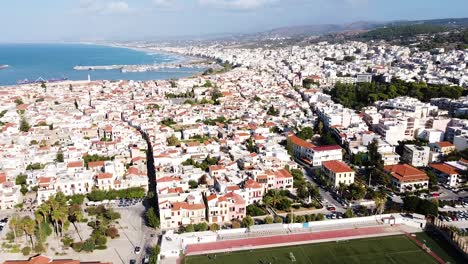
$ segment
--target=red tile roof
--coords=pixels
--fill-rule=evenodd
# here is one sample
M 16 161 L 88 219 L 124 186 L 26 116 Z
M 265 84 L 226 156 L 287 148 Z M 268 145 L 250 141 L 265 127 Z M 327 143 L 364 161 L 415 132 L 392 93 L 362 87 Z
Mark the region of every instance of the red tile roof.
M 313 149 L 314 152 L 329 151 L 336 150 L 341 150 L 342 148 L 338 145 L 331 145 L 327 146 L 323 146 L 315 147 Z
M 65 259 L 59 260 L 54 260 L 50 258 L 45 256 L 40 255 L 38 256 L 32 257 L 28 260 L 8 260 L 2 263 L 5 264 L 78 264 L 82 263 L 91 264 L 111 264 L 111 262 L 101 263 L 103 262 L 81 262 L 78 260 Z
M 453 147 L 455 146 L 451 143 L 447 141 L 443 141 L 441 142 L 437 142 L 436 144 L 441 148 L 449 147 Z
M 322 166 L 335 173 L 340 173 L 353 172 L 353 171 L 348 165 L 341 161 L 335 160 L 331 160 L 333 161 L 326 161 L 322 162 Z
M 89 168 L 102 167 L 104 166 L 104 161 L 96 161 L 94 162 L 89 162 L 88 165 Z
M 244 187 L 247 189 L 259 189 L 263 187 L 257 182 L 251 179 L 250 179 L 246 181 Z
M 430 178 L 424 172 L 417 169 L 407 164 L 399 164 L 395 165 L 384 166 L 385 171 L 391 173 L 392 177 L 393 177 L 402 182 L 406 182 L 423 181 L 427 180 Z
M 281 178 L 292 178 L 293 176 L 285 169 L 280 169 L 282 170 L 275 171 L 274 174 L 276 177 Z
M 110 173 L 100 173 L 96 175 L 96 178 L 99 179 L 109 179 L 113 177 L 114 176 Z
M 456 168 L 447 164 L 441 163 L 439 164 L 431 164 L 430 167 L 445 174 L 450 175 L 459 174 Z
M 312 148 L 316 147 L 315 145 L 302 139 L 298 137 L 293 134 L 292 133 L 289 137 L 290 142 L 295 145 L 305 148 Z
M 172 203 L 172 211 L 187 210 L 198 210 L 205 209 L 205 205 L 203 204 L 190 204 L 186 202 L 176 202 Z
M 6 174 L 4 173 L 0 173 L 0 184 L 2 184 L 6 182 L 7 178 L 6 179 Z
M 76 168 L 83 167 L 83 161 L 76 161 L 74 162 L 69 162 L 67 166 L 69 168 Z

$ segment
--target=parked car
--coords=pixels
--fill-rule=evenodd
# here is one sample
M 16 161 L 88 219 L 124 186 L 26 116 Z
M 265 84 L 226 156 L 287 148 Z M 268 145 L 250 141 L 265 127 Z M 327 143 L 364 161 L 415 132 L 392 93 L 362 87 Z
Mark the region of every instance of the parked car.
M 141 247 L 137 246 L 136 248 L 135 246 L 134 253 L 136 254 L 140 254 L 141 252 Z

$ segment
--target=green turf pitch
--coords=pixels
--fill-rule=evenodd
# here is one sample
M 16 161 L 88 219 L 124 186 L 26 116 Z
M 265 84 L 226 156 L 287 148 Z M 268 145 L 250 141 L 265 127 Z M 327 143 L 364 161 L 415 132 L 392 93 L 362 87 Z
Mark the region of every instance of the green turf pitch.
M 408 238 L 404 236 L 389 236 L 383 237 L 343 241 L 312 244 L 307 244 L 299 246 L 260 249 L 256 250 L 227 253 L 220 253 L 188 257 L 185 258 L 182 263 L 187 264 L 279 264 L 293 263 L 295 264 L 312 263 L 338 263 L 343 264 L 364 263 L 368 264 L 373 263 L 410 263 L 425 264 L 438 263 L 433 258 L 421 249 L 412 241 Z M 292 261 L 290 255 L 291 251 L 296 261 Z

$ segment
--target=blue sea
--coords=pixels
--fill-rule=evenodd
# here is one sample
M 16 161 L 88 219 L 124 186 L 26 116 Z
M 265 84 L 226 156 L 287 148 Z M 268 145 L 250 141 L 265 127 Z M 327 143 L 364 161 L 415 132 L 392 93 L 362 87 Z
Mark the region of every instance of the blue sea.
M 183 59 L 179 56 L 170 54 L 154 53 L 123 48 L 96 45 L 74 44 L 0 44 L 0 65 L 10 65 L 5 69 L 0 69 L 0 85 L 11 85 L 15 84 L 22 79 L 35 80 L 41 77 L 45 79 L 67 78 L 71 80 L 86 80 L 90 74 L 92 80 L 147 80 L 166 79 L 187 77 L 196 74 L 199 70 L 190 68 L 170 69 L 153 72 L 123 73 L 118 70 L 77 71 L 73 69 L 74 66 L 117 65 L 154 64 L 177 62 Z

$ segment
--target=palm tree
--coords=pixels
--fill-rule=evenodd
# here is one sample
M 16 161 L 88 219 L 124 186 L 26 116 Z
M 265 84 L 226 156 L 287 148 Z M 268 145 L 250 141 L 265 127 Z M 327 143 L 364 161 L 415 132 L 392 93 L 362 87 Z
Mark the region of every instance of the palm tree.
M 27 216 L 26 216 L 22 219 L 21 224 L 22 228 L 27 236 L 29 236 L 31 243 L 31 247 L 34 247 L 33 239 L 32 237 L 34 233 L 35 226 L 35 222 L 34 221 L 31 217 Z
M 64 226 L 66 222 L 68 219 L 68 215 L 67 208 L 65 207 L 61 207 L 59 210 L 59 214 L 60 228 L 60 232 L 62 238 L 63 236 Z
M 345 185 L 343 182 L 340 182 L 338 188 L 337 188 L 340 194 L 340 196 L 343 196 L 343 192 L 347 189 L 346 183 Z
M 16 231 L 19 226 L 19 219 L 17 215 L 13 215 L 10 221 L 9 222 L 9 226 L 12 231 L 13 231 L 14 237 L 15 243 L 16 241 L 17 236 Z
M 61 217 L 60 215 L 60 212 L 57 210 L 53 210 L 51 213 L 51 218 L 56 236 L 58 236 L 59 230 L 58 220 L 59 222 Z
M 376 196 L 374 199 L 375 204 L 376 208 L 375 214 L 381 214 L 385 208 L 385 198 L 384 198 L 380 196 Z
M 78 222 L 83 218 L 83 214 L 82 209 L 80 205 L 72 205 L 68 210 L 68 220 L 73 224 L 76 231 L 82 242 L 82 239 L 76 224 L 77 220 Z
M 263 201 L 266 205 L 271 206 L 274 208 L 280 203 L 283 198 L 283 195 L 279 192 L 281 191 L 274 189 L 276 190 L 270 190 L 266 196 L 264 197 Z
M 39 207 L 36 211 L 36 213 L 43 217 L 43 222 L 47 222 L 48 217 L 49 219 L 50 211 L 50 207 L 48 203 L 44 203 L 39 206 Z M 38 217 L 35 218 L 38 219 Z

